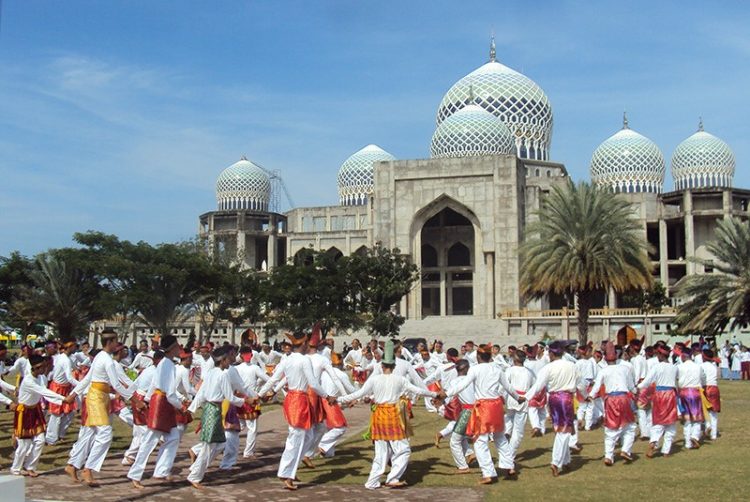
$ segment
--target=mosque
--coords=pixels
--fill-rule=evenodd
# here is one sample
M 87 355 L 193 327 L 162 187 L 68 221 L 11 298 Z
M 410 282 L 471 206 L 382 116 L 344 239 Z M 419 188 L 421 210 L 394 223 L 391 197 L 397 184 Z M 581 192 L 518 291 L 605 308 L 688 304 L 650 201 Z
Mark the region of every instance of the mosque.
M 526 336 L 575 337 L 575 311 L 563 298 L 551 297 L 527 303 L 519 293 L 520 260 L 518 250 L 526 226 L 553 185 L 563 183 L 569 176 L 564 165 L 549 158 L 553 126 L 553 106 L 542 88 L 529 78 L 497 61 L 493 40 L 488 62 L 457 81 L 439 102 L 429 159 L 400 160 L 373 143 L 353 153 L 341 166 L 337 179 L 340 205 L 294 208 L 280 215 L 273 206 L 275 174 L 244 158 L 222 171 L 216 183 L 217 210 L 200 215 L 199 232 L 214 248 L 233 253 L 248 267 L 264 271 L 292 259 L 310 247 L 337 255 L 350 255 L 378 242 L 399 250 L 421 267 L 421 281 L 396 307 L 407 319 L 402 334 L 430 338 L 479 338 L 485 333 L 514 342 Z M 670 158 L 674 189 L 664 191 L 665 159 L 657 144 L 632 129 L 624 116 L 622 128 L 603 142 L 593 153 L 590 166 L 591 181 L 629 199 L 642 225 L 643 235 L 653 247 L 654 276 L 672 293 L 675 283 L 687 274 L 712 273 L 712 269 L 688 261 L 693 256 L 710 258 L 705 244 L 713 238 L 717 220 L 731 216 L 748 217 L 749 190 L 732 188 L 736 157 L 728 145 L 699 126 L 697 131 L 677 146 Z M 670 308 L 649 316 L 624 304 L 622 296 L 602 290 L 591 318 L 591 335 L 593 340 L 609 338 L 626 324 L 649 337 L 666 334 L 675 311 Z

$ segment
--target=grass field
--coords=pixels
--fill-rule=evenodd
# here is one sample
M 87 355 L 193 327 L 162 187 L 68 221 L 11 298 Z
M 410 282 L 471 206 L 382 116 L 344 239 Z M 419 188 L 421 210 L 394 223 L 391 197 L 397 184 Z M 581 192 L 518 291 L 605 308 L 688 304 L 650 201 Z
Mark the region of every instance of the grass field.
M 549 466 L 553 436 L 549 433 L 541 438 L 530 438 L 528 432 L 519 449 L 517 465 L 520 475 L 515 481 L 501 479 L 499 483 L 481 489 L 486 492 L 486 501 L 510 496 L 523 499 L 542 498 L 546 500 L 574 500 L 613 499 L 627 496 L 630 500 L 662 498 L 666 500 L 692 499 L 697 500 L 747 500 L 747 491 L 750 487 L 749 436 L 744 428 L 750 417 L 750 382 L 722 382 L 722 411 L 719 424 L 721 436 L 716 442 L 706 444 L 698 450 L 683 450 L 682 426 L 678 426 L 678 434 L 671 458 L 645 458 L 648 442 L 637 441 L 634 450 L 636 460 L 628 466 L 618 459 L 613 467 L 603 466 L 603 429 L 580 433 L 580 441 L 585 446 L 581 454 L 573 456 L 572 468 L 556 479 L 552 477 Z M 416 486 L 459 486 L 476 487 L 480 475 L 477 467 L 474 475 L 457 475 L 446 442 L 438 450 L 432 445 L 434 433 L 445 424 L 443 419 L 427 413 L 421 408 L 415 412 L 415 435 L 412 439 L 412 456 L 405 480 Z M 314 471 L 304 470 L 303 480 L 316 482 L 364 483 L 370 468 L 373 450 L 370 442 L 356 438 L 339 448 L 335 458 L 319 465 Z

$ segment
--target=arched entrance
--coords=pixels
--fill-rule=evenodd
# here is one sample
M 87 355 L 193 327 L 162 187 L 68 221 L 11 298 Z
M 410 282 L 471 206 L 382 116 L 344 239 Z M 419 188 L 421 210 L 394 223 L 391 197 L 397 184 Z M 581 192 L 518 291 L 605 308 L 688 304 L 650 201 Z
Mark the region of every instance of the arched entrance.
M 421 295 L 422 317 L 434 315 L 473 315 L 474 293 L 473 289 L 475 244 L 474 227 L 469 219 L 451 208 L 446 207 L 426 221 L 421 230 L 421 258 L 422 288 Z

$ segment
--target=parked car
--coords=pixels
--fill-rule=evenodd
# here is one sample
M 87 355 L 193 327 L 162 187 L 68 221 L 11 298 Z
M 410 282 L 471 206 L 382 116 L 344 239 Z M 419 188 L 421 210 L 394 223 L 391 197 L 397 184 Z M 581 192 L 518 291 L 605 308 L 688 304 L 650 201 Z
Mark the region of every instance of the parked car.
M 407 338 L 403 340 L 402 345 L 405 348 L 412 354 L 416 352 L 418 344 L 422 343 L 427 345 L 427 340 L 424 338 Z

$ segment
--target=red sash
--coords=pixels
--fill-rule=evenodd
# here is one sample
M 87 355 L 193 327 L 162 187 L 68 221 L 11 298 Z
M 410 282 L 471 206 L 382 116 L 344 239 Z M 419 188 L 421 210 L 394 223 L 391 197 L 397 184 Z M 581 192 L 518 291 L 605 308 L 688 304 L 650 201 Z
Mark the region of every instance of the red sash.
M 330 429 L 347 427 L 347 422 L 341 408 L 337 403 L 332 405 L 325 399 L 320 400 L 325 417 L 326 426 Z
M 299 390 L 289 390 L 283 402 L 283 412 L 286 420 L 291 427 L 304 429 L 307 430 L 311 428 L 312 424 L 310 404 L 307 393 Z
M 134 425 L 142 426 L 146 426 L 148 422 L 148 404 L 144 401 L 144 396 L 137 392 L 134 392 L 131 401 L 133 401 L 133 404 L 131 404 L 131 409 L 133 417 L 133 421 Z M 136 408 L 135 401 L 138 401 L 146 404 L 146 408 L 140 409 Z
M 462 409 L 460 401 L 458 396 L 454 396 L 449 402 L 444 405 L 444 411 L 443 415 L 446 420 L 450 421 L 454 421 L 458 420 Z
M 192 422 L 193 420 L 192 414 L 188 410 L 188 403 L 183 403 L 181 410 L 176 410 L 175 420 L 178 425 L 183 424 L 181 425 L 186 425 Z
M 149 405 L 147 421 L 148 428 L 154 430 L 167 433 L 173 428 L 177 426 L 176 415 L 176 409 L 168 400 L 166 394 L 157 389 L 152 395 Z
M 631 423 L 635 422 L 635 418 L 631 404 L 632 404 L 633 398 L 631 394 L 628 393 L 614 396 L 607 395 L 604 400 L 604 427 L 610 429 L 618 429 Z
M 720 393 L 718 386 L 712 385 L 708 385 L 705 389 L 705 395 L 707 400 L 711 406 L 711 410 L 717 413 L 721 411 Z
M 534 396 L 528 402 L 528 406 L 536 408 L 542 408 L 546 406 L 547 402 L 547 394 L 546 390 L 542 390 Z
M 652 399 L 652 423 L 655 425 L 670 425 L 676 422 L 678 418 L 677 411 L 676 391 L 673 389 L 669 390 L 656 390 Z
M 64 402 L 60 404 L 49 403 L 48 407 L 50 414 L 59 416 L 60 415 L 64 415 L 76 411 L 77 407 L 76 401 L 69 403 Z M 62 396 L 68 396 L 72 390 L 72 384 L 60 384 L 51 380 L 48 386 L 50 390 Z
M 307 393 L 310 406 L 311 420 L 313 425 L 323 422 L 325 418 L 324 411 L 322 404 L 322 399 L 313 389 L 308 387 Z
M 472 415 L 467 425 L 466 436 L 474 436 L 491 433 L 504 433 L 504 405 L 502 397 L 494 399 L 478 399 L 474 405 Z

